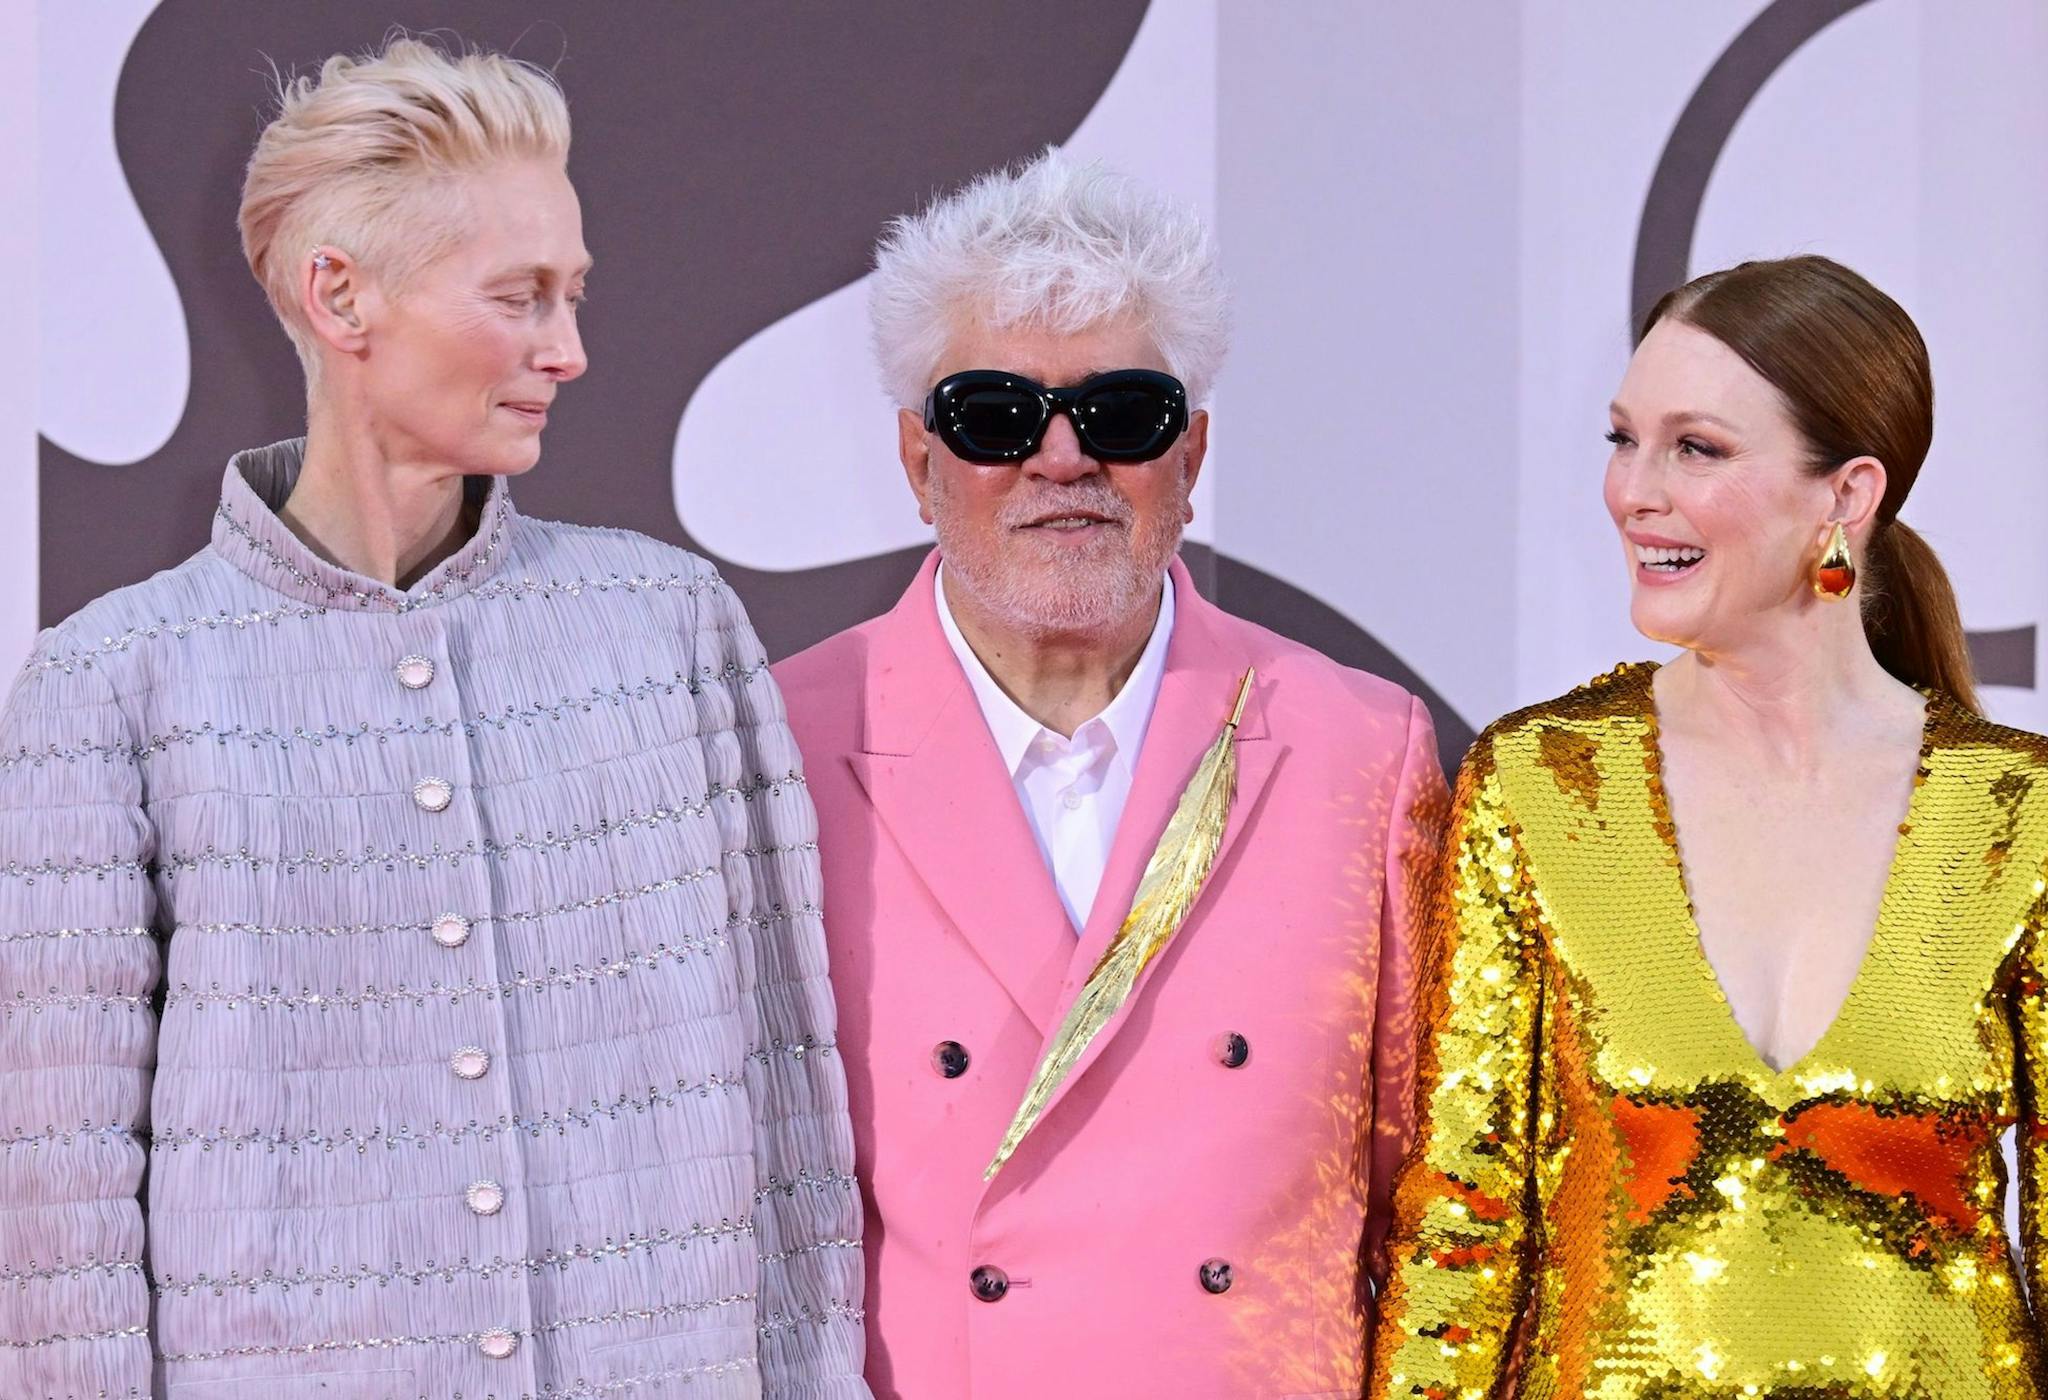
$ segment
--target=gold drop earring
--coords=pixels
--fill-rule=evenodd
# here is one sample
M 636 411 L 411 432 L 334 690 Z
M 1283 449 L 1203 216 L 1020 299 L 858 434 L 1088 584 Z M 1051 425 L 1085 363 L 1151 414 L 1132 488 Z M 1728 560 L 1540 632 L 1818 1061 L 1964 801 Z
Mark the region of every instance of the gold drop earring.
M 1812 586 L 1816 596 L 1829 601 L 1840 601 L 1847 598 L 1853 589 L 1856 577 L 1856 571 L 1843 525 L 1837 521 L 1825 542 L 1813 570 Z

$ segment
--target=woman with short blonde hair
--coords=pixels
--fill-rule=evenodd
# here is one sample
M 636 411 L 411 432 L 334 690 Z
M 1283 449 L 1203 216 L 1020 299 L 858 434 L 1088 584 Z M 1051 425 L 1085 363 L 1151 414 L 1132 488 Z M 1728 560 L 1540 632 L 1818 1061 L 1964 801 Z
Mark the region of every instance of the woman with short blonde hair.
M 587 367 L 576 318 L 590 264 L 567 160 L 569 113 L 550 75 L 514 60 L 403 39 L 289 83 L 250 163 L 240 223 L 249 260 L 307 368 L 308 434 L 230 460 L 209 545 L 177 568 L 102 598 L 41 636 L 0 714 L 0 1271 L 11 1300 L 0 1324 L 0 1395 L 13 1396 L 325 1396 L 328 1400 L 694 1394 L 863 1400 L 859 1208 L 818 905 L 815 817 L 766 661 L 739 601 L 706 561 L 639 535 L 532 520 L 514 510 L 507 482 L 536 465 L 550 405 Z
M 337 54 L 323 65 L 318 78 L 300 77 L 280 83 L 280 112 L 261 134 L 248 164 L 239 219 L 244 250 L 252 271 L 312 374 L 318 365 L 302 304 L 305 250 L 326 239 L 348 248 L 395 290 L 462 240 L 475 219 L 459 198 L 460 176 L 504 162 L 532 160 L 563 167 L 569 154 L 571 132 L 566 100 L 550 75 L 528 64 L 488 51 L 453 56 L 420 40 L 397 39 L 371 60 Z

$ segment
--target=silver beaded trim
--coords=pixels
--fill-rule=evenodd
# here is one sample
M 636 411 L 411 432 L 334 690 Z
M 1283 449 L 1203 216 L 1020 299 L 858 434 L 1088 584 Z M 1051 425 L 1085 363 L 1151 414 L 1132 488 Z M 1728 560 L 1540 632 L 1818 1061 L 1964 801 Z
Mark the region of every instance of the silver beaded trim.
M 137 625 L 117 635 L 105 636 L 97 646 L 58 655 L 31 656 L 23 670 L 59 669 L 69 675 L 80 669 L 91 670 L 97 657 L 125 651 L 138 640 L 154 640 L 167 636 L 177 641 L 202 630 L 215 631 L 225 628 L 240 631 L 259 625 L 273 625 L 284 620 L 302 620 L 326 615 L 327 609 L 302 605 L 288 605 L 236 614 L 224 609 L 216 614 L 189 618 L 179 624 L 161 618 L 152 624 Z
M 714 589 L 731 592 L 729 585 L 716 573 L 693 576 L 679 574 L 626 576 L 613 573 L 601 578 L 581 578 L 566 583 L 556 580 L 540 582 L 529 577 L 516 580 L 495 580 L 472 590 L 469 596 L 484 600 L 507 597 L 517 600 L 537 596 L 562 596 L 580 597 L 583 592 L 674 592 L 690 597 Z
M 359 1339 L 327 1340 L 288 1346 L 243 1346 L 207 1351 L 163 1354 L 165 1363 L 187 1363 L 222 1360 L 234 1357 L 311 1355 L 393 1349 L 412 1346 L 456 1344 L 473 1347 L 488 1333 L 507 1333 L 523 1341 L 565 1330 L 630 1322 L 653 1322 L 757 1301 L 754 1293 L 740 1293 L 713 1299 L 626 1309 L 542 1323 L 530 1328 L 489 1328 L 465 1333 L 421 1334 Z
M 150 997 L 138 994 L 101 994 L 90 988 L 83 992 L 68 993 L 52 988 L 45 994 L 32 996 L 18 991 L 3 1007 L 10 1015 L 17 1011 L 38 1011 L 50 1007 L 96 1006 L 100 1007 L 117 1006 L 136 1011 L 149 1005 Z
M 535 1276 L 576 1265 L 622 1259 L 663 1249 L 685 1249 L 696 1243 L 727 1244 L 754 1237 L 756 1229 L 751 1219 L 712 1226 L 694 1225 L 683 1231 L 662 1230 L 650 1235 L 635 1235 L 593 1246 L 580 1244 L 536 1255 L 474 1263 L 467 1259 L 447 1265 L 431 1261 L 416 1267 L 397 1262 L 384 1269 L 366 1267 L 309 1273 L 302 1269 L 285 1276 L 268 1270 L 259 1276 L 231 1273 L 216 1277 L 202 1274 L 189 1279 L 161 1278 L 154 1287 L 159 1296 L 188 1296 L 195 1293 L 213 1293 L 309 1290 L 317 1296 L 329 1287 L 353 1289 L 361 1285 L 423 1284 L 431 1280 L 452 1283 L 461 1278 L 488 1279 L 504 1274 Z
M 485 923 L 535 923 L 580 912 L 586 912 L 687 887 L 719 874 L 722 867 L 708 866 L 656 881 L 535 910 L 498 913 L 457 915 L 473 926 Z M 301 925 L 270 927 L 240 922 L 213 922 L 179 926 L 181 931 L 214 934 L 241 934 L 266 937 L 348 937 L 392 933 L 429 933 L 445 914 L 428 919 L 386 924 L 360 924 L 337 926 Z M 808 906 L 796 912 L 816 912 L 814 907 Z
M 856 1186 L 857 1180 L 853 1174 L 831 1169 L 815 1173 L 806 1168 L 800 1170 L 795 1179 L 786 1181 L 772 1175 L 766 1184 L 755 1191 L 755 1200 L 759 1202 L 776 1195 L 792 1200 L 798 1188 L 820 1191 L 829 1190 L 849 1190 Z
M 394 590 L 373 591 L 359 587 L 331 585 L 313 577 L 270 542 L 260 537 L 237 519 L 224 501 L 217 508 L 216 515 L 234 536 L 298 583 L 321 594 L 330 606 L 346 603 L 360 609 L 402 614 L 441 602 L 451 590 L 490 565 L 513 518 L 508 499 L 500 490 L 488 504 L 489 532 L 482 547 L 468 560 L 443 566 L 445 572 L 432 586 L 416 595 L 401 594 Z
M 796 1314 L 776 1313 L 760 1324 L 758 1331 L 764 1335 L 777 1331 L 785 1331 L 804 1326 L 827 1326 L 838 1320 L 863 1321 L 866 1315 L 865 1310 L 842 1300 L 835 1300 L 822 1309 L 801 1308 Z
M 429 599 L 438 600 L 458 585 L 464 584 L 491 565 L 509 529 L 517 518 L 511 506 L 509 496 L 502 488 L 486 503 L 485 511 L 489 518 L 489 532 L 482 549 L 466 560 L 459 563 L 452 561 L 445 565 L 441 578 L 416 598 L 407 598 L 398 610 L 403 611 L 426 605 Z
M 472 927 L 487 923 L 513 924 L 542 922 L 552 918 L 599 909 L 684 888 L 721 873 L 722 867 L 711 866 L 645 884 L 531 911 L 461 915 Z M 262 937 L 350 937 L 394 933 L 430 933 L 447 913 L 431 919 L 385 924 L 360 924 L 340 926 L 302 925 L 271 927 L 235 922 L 213 922 L 179 926 L 179 931 L 210 934 L 238 934 Z M 806 903 L 788 911 L 778 906 L 771 915 L 746 917 L 735 913 L 727 918 L 727 927 L 736 927 L 743 923 L 764 927 L 798 918 L 821 916 L 817 905 Z
M 758 859 L 791 854 L 814 853 L 818 850 L 818 843 L 814 841 L 807 841 L 780 845 L 742 848 L 728 851 L 724 854 L 749 859 Z
M 374 602 L 387 603 L 386 597 L 360 588 L 343 588 L 319 582 L 306 573 L 268 542 L 261 539 L 239 521 L 223 501 L 216 509 L 216 517 L 228 531 L 252 551 L 303 585 L 320 593 L 330 605 L 345 599 L 351 600 L 360 607 L 367 607 Z
M 154 930 L 145 926 L 64 928 L 15 932 L 0 932 L 0 944 L 34 940 L 57 940 L 79 938 L 135 938 L 152 936 Z
M 785 787 L 807 787 L 807 777 L 800 772 L 792 770 L 773 778 L 757 773 L 752 781 L 734 785 L 714 785 L 706 795 L 713 800 L 723 797 L 729 800 L 754 801 L 764 793 L 773 797 L 781 797 Z
M 327 857 L 308 850 L 301 856 L 257 856 L 248 850 L 222 857 L 217 851 L 200 851 L 192 856 L 173 855 L 157 867 L 166 879 L 212 866 L 289 874 L 359 872 L 398 865 L 424 871 L 439 865 L 457 871 L 466 860 L 501 860 L 513 854 L 550 854 L 627 835 L 636 829 L 648 829 L 707 815 L 711 805 L 675 807 L 658 806 L 645 817 L 630 812 L 624 817 L 600 817 L 595 828 L 573 827 L 568 835 L 517 836 L 507 841 L 465 841 L 452 849 L 437 846 L 426 854 L 401 847 L 392 852 L 366 848 L 358 857 L 339 850 Z M 817 849 L 817 841 L 792 841 L 786 845 L 750 845 L 722 853 L 746 860 L 761 860 L 770 856 L 798 856 Z M 98 866 L 56 866 L 51 861 L 51 872 L 64 879 L 76 874 L 108 874 L 117 870 L 144 870 L 134 862 L 103 862 Z M 0 874 L 46 874 L 29 868 L 0 867 Z
M 421 989 L 401 984 L 388 990 L 370 986 L 355 990 L 285 992 L 277 988 L 226 990 L 216 984 L 199 990 L 184 982 L 165 995 L 165 1008 L 189 1003 L 202 1011 L 210 1007 L 300 1010 L 348 1009 L 404 1004 L 421 1008 L 441 1000 L 453 1005 L 471 997 L 502 998 L 521 992 L 592 985 L 605 978 L 623 977 L 638 969 L 657 969 L 665 962 L 710 954 L 730 945 L 723 932 L 662 944 L 589 967 L 579 964 L 537 975 L 520 973 L 508 980 L 484 984 L 473 979 L 457 986 L 436 981 Z M 39 1013 L 48 1008 L 117 1007 L 133 1012 L 148 1007 L 152 998 L 144 994 L 101 994 L 91 988 L 83 992 L 61 992 L 54 988 L 41 996 L 18 992 L 0 1008 L 10 1020 L 15 1013 Z M 816 916 L 817 907 L 807 904 L 792 911 L 778 909 L 768 915 L 728 915 L 725 928 L 747 925 L 764 928 L 792 919 Z M 808 1041 L 785 1046 L 778 1042 L 770 1049 L 802 1059 L 807 1050 L 828 1050 L 834 1043 Z M 765 1058 L 769 1051 L 757 1050 L 752 1054 Z M 606 903 L 622 896 L 600 896 Z M 423 928 L 429 925 L 414 924 L 397 927 Z M 656 882 L 665 887 L 679 882 Z
M 59 669 L 65 673 L 93 669 L 96 658 L 129 650 L 137 641 L 166 638 L 179 641 L 199 631 L 244 630 L 257 625 L 323 617 L 331 611 L 329 607 L 299 604 L 232 613 L 224 609 L 216 614 L 190 617 L 176 624 L 167 618 L 129 628 L 118 634 L 104 636 L 98 645 L 63 653 L 31 656 L 23 670 Z M 482 599 L 564 595 L 579 596 L 585 591 L 675 591 L 693 594 L 713 588 L 731 591 L 720 576 L 708 575 L 692 580 L 677 575 L 664 578 L 638 576 L 539 582 L 531 578 L 487 584 L 471 591 L 465 596 Z M 719 673 L 706 672 L 707 679 Z
M 147 1337 L 147 1326 L 138 1326 L 84 1332 L 47 1334 L 24 1340 L 0 1339 L 0 1350 L 24 1350 L 71 1342 L 98 1342 L 130 1337 Z
M 758 1261 L 764 1264 L 782 1263 L 794 1258 L 836 1249 L 859 1249 L 862 1242 L 856 1239 L 835 1238 L 816 1242 L 779 1251 L 758 1254 Z
M 743 924 L 764 929 L 799 918 L 823 917 L 819 906 L 806 902 L 793 909 L 786 908 L 779 903 L 772 906 L 770 913 L 759 915 L 742 915 L 736 912 L 728 917 L 728 927 L 735 927 Z
M 37 1266 L 32 1260 L 27 1268 L 0 1267 L 0 1285 L 13 1284 L 18 1286 L 98 1275 L 109 1275 L 142 1272 L 142 1265 L 136 1261 L 123 1259 L 112 1261 L 92 1261 L 75 1265 Z
M 597 1397 L 617 1394 L 646 1384 L 680 1378 L 687 1383 L 699 1376 L 715 1376 L 754 1368 L 757 1364 L 752 1357 L 739 1357 L 728 1361 L 668 1368 L 600 1384 L 579 1379 L 566 1390 L 549 1383 L 539 1392 L 506 1393 L 502 1398 L 494 1391 L 479 1395 L 476 1400 L 593 1400 Z M 149 1400 L 133 1387 L 119 1393 L 102 1389 L 86 1397 L 73 1392 L 63 1397 L 48 1392 L 44 1400 Z M 443 1398 L 420 1394 L 416 1400 L 439 1400 Z M 459 1393 L 454 1400 L 463 1400 Z
M 571 1391 L 560 1392 L 561 1400 L 582 1400 L 586 1397 L 615 1394 L 649 1384 L 676 1379 L 688 1380 L 700 1376 L 716 1376 L 753 1368 L 756 1364 L 753 1358 L 742 1357 L 723 1362 L 667 1368 L 657 1372 L 650 1372 L 602 1384 L 579 1381 Z M 554 1392 L 550 1392 L 539 1400 L 553 1400 Z
M 678 693 L 701 694 L 701 686 L 677 672 L 673 679 L 592 692 L 588 697 L 562 697 L 554 702 L 537 701 L 463 719 L 419 719 L 376 725 L 365 722 L 349 728 L 331 724 L 314 730 L 299 725 L 283 732 L 273 727 L 254 729 L 242 724 L 218 728 L 210 720 L 192 728 L 177 725 L 164 735 L 153 735 L 143 744 L 130 746 L 84 745 L 51 755 L 64 758 L 124 754 L 140 762 L 167 752 L 174 746 L 210 741 L 218 745 L 245 744 L 252 748 L 271 746 L 287 752 L 296 745 L 317 748 L 332 743 L 348 748 L 359 742 L 385 743 L 394 738 L 462 736 L 476 738 L 545 720 L 560 722 L 576 713 L 591 713 L 600 706 L 620 707 L 651 698 L 668 698 Z M 0 757 L 0 768 L 20 760 Z
M 75 762 L 83 759 L 96 758 L 104 761 L 121 757 L 133 762 L 136 752 L 135 746 L 128 744 L 103 744 L 86 742 L 71 746 L 53 744 L 39 750 L 31 750 L 24 746 L 9 754 L 0 754 L 0 773 L 25 764 L 37 769 L 51 761 Z
M 785 1056 L 800 1063 L 810 1054 L 828 1054 L 836 1048 L 836 1041 L 821 1041 L 809 1036 L 798 1042 L 786 1043 L 778 1039 L 767 1046 L 753 1049 L 748 1052 L 748 1057 L 766 1063 Z
M 76 1142 L 94 1139 L 114 1139 L 141 1145 L 142 1135 L 132 1125 L 122 1124 L 95 1125 L 89 1122 L 78 1128 L 60 1131 L 51 1126 L 38 1133 L 18 1133 L 0 1138 L 0 1148 L 9 1151 L 17 1147 L 36 1149 L 52 1144 L 69 1146 Z
M 144 863 L 133 860 L 115 859 L 96 862 L 80 860 L 64 861 L 50 860 L 26 864 L 12 861 L 0 866 L 0 876 L 22 879 L 31 884 L 40 877 L 54 876 L 63 884 L 75 877 L 90 875 L 99 878 L 120 874 L 138 876 L 148 873 Z
M 416 1129 L 409 1125 L 377 1126 L 365 1130 L 345 1129 L 337 1138 L 312 1130 L 296 1134 L 187 1129 L 157 1130 L 152 1143 L 152 1152 L 176 1151 L 186 1147 L 243 1149 L 254 1147 L 273 1152 L 334 1151 L 339 1148 L 354 1148 L 360 1155 L 379 1145 L 388 1149 L 474 1142 L 489 1143 L 516 1132 L 534 1138 L 549 1132 L 562 1134 L 570 1124 L 589 1129 L 601 1118 L 616 1122 L 621 1113 L 643 1114 L 657 1107 L 672 1108 L 689 1099 L 707 1100 L 715 1093 L 744 1092 L 744 1080 L 714 1075 L 700 1082 L 679 1080 L 668 1090 L 651 1090 L 644 1098 L 623 1094 L 606 1105 L 593 1100 L 589 1106 L 544 1112 L 536 1117 L 501 1115 L 496 1119 Z
M 600 817 L 592 828 L 577 824 L 564 833 L 547 832 L 538 838 L 522 833 L 503 841 L 470 839 L 458 847 L 445 848 L 437 844 L 428 852 L 416 852 L 403 845 L 386 852 L 367 847 L 357 855 L 341 850 L 328 853 L 309 851 L 294 855 L 260 855 L 245 849 L 225 854 L 211 848 L 197 852 L 173 852 L 162 858 L 156 867 L 167 879 L 211 868 L 292 875 L 317 871 L 324 874 L 359 873 L 366 869 L 401 867 L 419 871 L 441 866 L 457 870 L 465 860 L 503 860 L 515 854 L 549 855 L 597 845 L 642 830 L 650 830 L 704 817 L 710 813 L 709 801 L 672 807 L 658 806 L 643 814 L 633 810 L 620 817 Z M 726 852 L 745 856 L 775 854 L 815 848 L 815 842 L 796 845 Z
M 211 1006 L 269 1009 L 350 1009 L 404 1003 L 423 1008 L 431 1002 L 457 1003 L 470 997 L 500 998 L 518 992 L 596 984 L 601 978 L 625 976 L 637 968 L 650 969 L 694 955 L 706 955 L 729 945 L 723 933 L 665 943 L 587 968 L 580 964 L 538 975 L 518 973 L 512 979 L 493 983 L 467 982 L 456 986 L 435 982 L 422 989 L 401 984 L 387 991 L 373 986 L 354 991 L 286 993 L 277 989 L 228 991 L 217 986 L 198 990 L 185 983 L 166 995 L 166 1007 L 190 1003 L 203 1010 Z
M 535 701 L 461 719 L 444 720 L 425 718 L 375 725 L 366 721 L 348 728 L 333 723 L 315 729 L 297 725 L 282 731 L 273 726 L 254 728 L 238 723 L 221 727 L 208 720 L 195 726 L 177 725 L 138 744 L 87 742 L 32 751 L 25 747 L 0 756 L 0 772 L 26 763 L 36 767 L 53 760 L 72 762 L 87 759 L 142 761 L 170 752 L 173 748 L 209 742 L 224 748 L 232 744 L 257 748 L 271 746 L 287 752 L 296 746 L 319 748 L 331 743 L 343 747 L 409 737 L 481 737 L 545 719 L 556 722 L 606 706 L 615 708 L 653 698 L 669 698 L 679 692 L 700 695 L 709 671 L 696 679 L 677 671 L 670 679 L 619 685 L 584 696 L 564 696 L 553 702 Z M 750 799 L 765 788 L 779 796 L 782 784 L 803 782 L 802 775 L 792 772 L 772 780 L 763 775 L 738 788 L 713 787 L 711 797 L 735 790 Z M 750 680 L 768 667 L 765 659 L 755 666 L 737 669 L 736 678 Z

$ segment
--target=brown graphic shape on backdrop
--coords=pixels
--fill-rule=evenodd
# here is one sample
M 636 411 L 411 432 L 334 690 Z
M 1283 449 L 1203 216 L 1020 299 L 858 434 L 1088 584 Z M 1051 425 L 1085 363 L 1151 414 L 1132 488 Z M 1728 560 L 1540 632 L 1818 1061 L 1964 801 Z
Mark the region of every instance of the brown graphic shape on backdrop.
M 1768 80 L 1812 37 L 1870 0 L 1774 0 L 1741 31 L 1709 69 L 1676 121 L 1652 178 L 1639 223 L 1631 283 L 1631 326 L 1636 328 L 1660 296 L 1690 279 L 1693 241 L 1709 178 L 1740 118 Z M 2036 628 L 2031 625 L 1997 631 L 1972 631 L 1966 634 L 1976 675 L 1982 683 L 2032 689 L 2035 685 Z
M 1066 138 L 1099 98 L 1134 36 L 1144 0 L 1091 0 L 987 9 L 799 4 L 593 6 L 558 0 L 398 0 L 372 7 L 339 0 L 283 6 L 264 0 L 166 0 L 142 26 L 124 63 L 116 98 L 116 145 L 129 183 L 182 296 L 194 354 L 187 412 L 163 448 L 132 466 L 85 463 L 45 440 L 39 449 L 45 542 L 40 608 L 53 621 L 108 589 L 176 563 L 205 542 L 221 467 L 231 451 L 304 431 L 300 370 L 241 257 L 234 223 L 243 164 L 268 112 L 267 65 L 307 72 L 329 54 L 375 47 L 391 25 L 457 37 L 557 67 L 577 122 L 572 164 L 597 265 L 585 335 L 595 371 L 560 398 L 542 466 L 519 484 L 521 507 L 537 514 L 628 526 L 683 544 L 669 483 L 674 432 L 685 403 L 709 369 L 757 330 L 862 275 L 882 222 L 961 178 Z M 893 424 L 878 424 L 878 490 L 893 487 Z M 881 602 L 805 588 L 804 606 Z M 785 612 L 779 587 L 759 602 L 769 614 Z
M 1653 304 L 1667 291 L 1689 280 L 1692 246 L 1708 180 L 1740 118 L 1771 76 L 1810 38 L 1870 0 L 1773 0 L 1737 35 L 1707 71 L 1675 123 L 1653 175 L 1639 223 L 1631 284 L 1631 326 L 1637 326 Z
M 243 263 L 233 223 L 243 164 L 267 114 L 267 65 L 306 72 L 328 54 L 374 47 L 391 25 L 444 33 L 556 67 L 577 122 L 572 164 L 597 265 L 584 332 L 594 371 L 559 398 L 541 466 L 518 483 L 521 508 L 538 515 L 629 527 L 712 556 L 675 516 L 671 471 L 675 430 L 690 396 L 715 364 L 762 328 L 863 276 L 882 223 L 947 186 L 1066 138 L 1095 104 L 1123 59 L 1145 10 L 1144 0 L 1064 0 L 1025 7 L 774 5 L 584 6 L 561 1 L 401 0 L 371 9 L 339 0 L 285 7 L 259 0 L 166 0 L 143 25 L 125 60 L 116 99 L 117 151 L 138 204 L 180 291 L 193 348 L 187 410 L 163 448 L 135 464 L 99 465 L 41 441 L 41 616 L 54 622 L 101 593 L 176 563 L 206 542 L 221 466 L 232 451 L 304 431 L 298 364 Z M 771 654 L 782 656 L 888 608 L 914 573 L 919 550 L 785 573 L 719 563 L 746 601 Z M 1386 649 L 1335 611 L 1244 565 L 1191 558 L 1205 590 L 1266 625 L 1410 685 L 1432 706 L 1447 757 L 1460 756 L 1472 730 Z M 892 423 L 875 424 L 876 490 L 900 492 Z M 778 486 L 762 482 L 762 529 L 773 529 Z M 844 373 L 871 379 L 865 357 Z

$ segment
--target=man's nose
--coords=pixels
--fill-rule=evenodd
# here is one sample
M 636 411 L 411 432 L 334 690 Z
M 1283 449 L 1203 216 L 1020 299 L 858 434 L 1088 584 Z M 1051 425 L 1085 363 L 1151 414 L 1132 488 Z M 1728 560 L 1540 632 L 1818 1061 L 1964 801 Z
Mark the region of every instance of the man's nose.
M 1056 413 L 1047 429 L 1038 451 L 1022 464 L 1025 473 L 1059 483 L 1069 482 L 1086 476 L 1100 469 L 1100 463 L 1088 455 L 1082 446 L 1067 414 Z

